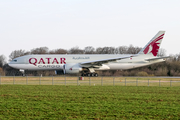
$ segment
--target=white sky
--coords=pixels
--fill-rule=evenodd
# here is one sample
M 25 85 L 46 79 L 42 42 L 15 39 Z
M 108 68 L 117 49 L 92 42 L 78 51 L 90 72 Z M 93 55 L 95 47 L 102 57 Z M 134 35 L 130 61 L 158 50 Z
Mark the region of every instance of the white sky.
M 51 50 L 60 48 L 69 49 L 78 45 L 82 49 L 88 46 L 99 47 L 103 47 L 107 46 L 112 47 L 116 47 L 124 45 L 128 47 L 131 43 L 134 46 L 144 47 L 149 40 L 160 30 L 165 30 L 166 33 L 160 48 L 166 49 L 167 55 L 180 53 L 180 30 L 179 32 L 180 24 L 180 0 L 28 0 L 0 0 L 0 55 L 5 55 L 9 60 L 9 56 L 12 51 L 21 49 L 27 51 L 35 48 L 47 46 Z

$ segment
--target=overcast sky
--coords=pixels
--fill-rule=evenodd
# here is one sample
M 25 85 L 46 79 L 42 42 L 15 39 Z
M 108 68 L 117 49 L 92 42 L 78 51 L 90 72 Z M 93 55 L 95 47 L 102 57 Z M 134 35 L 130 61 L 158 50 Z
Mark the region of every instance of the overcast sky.
M 131 43 L 133 46 L 144 47 L 155 34 L 160 30 L 165 30 L 166 32 L 161 47 L 167 51 L 167 55 L 180 53 L 180 0 L 28 0 L 0 0 L 0 55 L 5 55 L 9 60 L 9 56 L 12 51 L 21 49 L 28 51 L 34 48 L 41 47 L 47 47 L 51 50 L 60 48 L 69 49 L 78 45 L 81 49 L 88 46 L 101 47 L 109 46 L 107 47 L 129 46 Z

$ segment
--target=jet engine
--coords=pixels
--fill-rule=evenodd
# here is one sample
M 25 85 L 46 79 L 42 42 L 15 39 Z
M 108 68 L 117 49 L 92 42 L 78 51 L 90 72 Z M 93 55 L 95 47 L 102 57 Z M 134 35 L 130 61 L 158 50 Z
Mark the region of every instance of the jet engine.
M 75 74 L 80 72 L 81 70 L 82 72 L 82 67 L 79 66 L 79 64 L 65 64 L 64 67 L 64 73 L 67 74 L 65 73 L 70 74 Z
M 79 66 L 79 64 L 64 64 L 63 67 L 63 69 L 59 70 L 55 70 L 55 74 L 61 75 L 64 74 L 76 74 L 80 72 L 81 70 L 82 72 L 82 67 Z

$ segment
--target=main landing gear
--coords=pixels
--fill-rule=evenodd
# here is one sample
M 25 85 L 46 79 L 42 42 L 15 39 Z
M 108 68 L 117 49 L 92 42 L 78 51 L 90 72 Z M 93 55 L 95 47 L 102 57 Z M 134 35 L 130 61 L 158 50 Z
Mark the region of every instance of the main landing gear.
M 92 68 L 85 68 L 84 71 L 83 70 L 81 76 L 95 77 L 98 77 L 98 73 L 95 73 L 95 70 Z
M 98 73 L 82 73 L 81 76 L 83 76 L 94 77 L 98 77 Z

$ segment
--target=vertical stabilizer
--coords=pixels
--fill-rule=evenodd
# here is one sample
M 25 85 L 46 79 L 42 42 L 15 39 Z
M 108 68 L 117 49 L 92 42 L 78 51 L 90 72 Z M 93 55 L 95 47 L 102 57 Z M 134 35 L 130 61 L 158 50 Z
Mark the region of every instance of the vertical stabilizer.
M 146 46 L 142 49 L 141 50 L 138 54 L 152 54 L 153 56 L 157 56 L 161 43 L 165 33 L 165 31 L 160 31 L 148 42 L 150 43 L 146 44 Z

